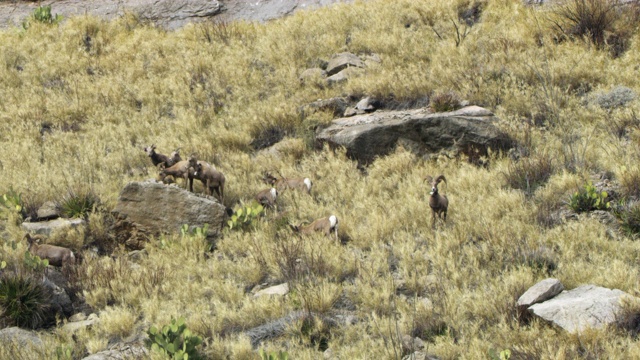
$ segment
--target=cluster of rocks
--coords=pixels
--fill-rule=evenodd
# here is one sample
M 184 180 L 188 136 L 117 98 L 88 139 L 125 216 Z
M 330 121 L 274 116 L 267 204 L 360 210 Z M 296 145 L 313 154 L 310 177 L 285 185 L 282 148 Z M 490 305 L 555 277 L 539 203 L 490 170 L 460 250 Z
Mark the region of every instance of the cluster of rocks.
M 613 290 L 593 285 L 583 285 L 571 290 L 565 290 L 560 280 L 549 278 L 539 282 L 527 290 L 517 301 L 517 305 L 521 311 L 527 311 L 540 318 L 562 328 L 571 333 L 581 333 L 588 329 L 596 329 L 616 323 L 621 311 L 621 299 L 632 296 L 618 289 Z
M 375 54 L 358 56 L 347 51 L 342 53 L 334 54 L 329 61 L 320 60 L 318 66 L 304 70 L 300 75 L 300 81 L 304 84 L 320 84 L 333 85 L 344 82 L 353 77 L 363 74 L 365 68 L 374 66 L 381 63 L 380 57 Z

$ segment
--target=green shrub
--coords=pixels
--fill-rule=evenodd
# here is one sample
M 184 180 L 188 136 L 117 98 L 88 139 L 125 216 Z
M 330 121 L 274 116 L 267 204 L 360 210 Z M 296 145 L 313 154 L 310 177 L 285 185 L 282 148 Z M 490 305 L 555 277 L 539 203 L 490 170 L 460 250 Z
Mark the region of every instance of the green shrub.
M 32 18 L 36 21 L 41 23 L 52 24 L 57 24 L 62 20 L 62 16 L 58 14 L 52 15 L 51 9 L 51 5 L 44 6 L 40 6 L 33 11 Z
M 24 258 L 24 263 L 26 268 L 31 270 L 37 273 L 42 273 L 46 268 L 49 264 L 48 259 L 41 259 L 39 256 L 31 254 L 29 251 L 25 251 Z
M 275 352 L 275 351 L 267 353 L 267 352 L 261 349 L 259 352 L 261 360 L 288 360 L 288 353 L 283 351 L 281 351 Z
M 59 207 L 63 216 L 69 218 L 84 218 L 99 205 L 100 201 L 97 195 L 91 190 L 77 192 L 71 189 L 67 194 L 58 204 Z
M 0 308 L 2 311 L 0 315 L 0 323 L 5 326 L 17 326 L 27 328 L 35 329 L 41 326 L 45 323 L 49 309 L 49 297 L 48 292 L 39 281 L 31 277 L 24 277 L 20 275 L 8 274 L 4 274 L 0 279 Z
M 147 341 L 147 345 L 152 351 L 162 353 L 168 356 L 172 359 L 178 360 L 185 359 L 200 359 L 198 352 L 195 348 L 202 343 L 202 339 L 198 336 L 194 335 L 187 329 L 184 318 L 180 317 L 178 320 L 172 318 L 170 325 L 166 325 L 159 329 L 153 326 L 149 329 L 147 333 L 149 337 Z
M 22 195 L 14 190 L 10 188 L 7 193 L 2 195 L 0 198 L 0 219 L 7 219 L 11 213 L 21 213 L 23 209 L 22 199 Z
M 608 195 L 605 191 L 599 193 L 593 184 L 589 182 L 581 189 L 572 195 L 569 200 L 569 207 L 577 213 L 587 212 L 594 210 L 608 210 L 610 207 L 610 203 L 606 199 Z
M 235 210 L 228 223 L 229 228 L 232 229 L 247 230 L 258 217 L 263 213 L 264 209 L 262 205 L 254 201 L 250 204 L 246 205 L 242 205 L 239 209 Z

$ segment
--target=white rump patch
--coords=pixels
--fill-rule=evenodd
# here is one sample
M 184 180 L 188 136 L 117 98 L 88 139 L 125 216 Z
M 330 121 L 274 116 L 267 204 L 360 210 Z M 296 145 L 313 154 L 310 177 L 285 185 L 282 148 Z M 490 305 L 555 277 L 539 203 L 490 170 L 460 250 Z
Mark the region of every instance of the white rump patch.
M 311 190 L 311 180 L 309 178 L 305 178 L 303 181 L 306 186 L 307 186 L 308 190 Z
M 277 195 L 277 190 L 275 188 L 271 188 L 270 192 L 272 197 L 275 199 Z
M 335 228 L 337 224 L 337 217 L 335 215 L 331 215 L 329 218 L 331 228 Z

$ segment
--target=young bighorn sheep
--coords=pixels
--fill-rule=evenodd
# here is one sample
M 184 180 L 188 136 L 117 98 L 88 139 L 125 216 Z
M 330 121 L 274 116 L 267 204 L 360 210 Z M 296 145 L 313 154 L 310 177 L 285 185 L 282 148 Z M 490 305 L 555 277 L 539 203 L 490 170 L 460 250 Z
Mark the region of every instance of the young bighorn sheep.
M 277 196 L 277 192 L 276 188 L 271 188 L 269 189 L 265 189 L 259 192 L 255 197 L 255 198 L 263 207 L 268 208 L 273 208 L 275 205 L 276 200 Z
M 201 181 L 205 189 L 205 193 L 208 195 L 212 195 L 212 190 L 217 193 L 221 204 L 224 200 L 224 192 L 225 176 L 211 165 L 203 161 L 198 161 L 193 168 L 190 164 L 189 172 L 193 171 L 193 178 L 198 179 Z
M 72 251 L 67 248 L 45 244 L 40 245 L 39 243 L 44 237 L 41 235 L 36 235 L 32 236 L 28 232 L 24 237 L 28 243 L 28 251 L 33 254 L 36 255 L 42 259 L 47 259 L 50 265 L 61 267 L 66 265 L 67 266 L 75 264 L 75 257 Z
M 446 218 L 448 207 L 448 198 L 444 195 L 440 195 L 437 188 L 438 184 L 442 181 L 446 182 L 445 176 L 441 174 L 434 179 L 430 176 L 425 177 L 424 181 L 430 182 L 432 187 L 430 192 L 429 205 L 432 211 L 432 227 L 435 227 L 436 216 L 446 222 Z
M 281 190 L 288 189 L 293 189 L 300 190 L 308 194 L 310 194 L 312 183 L 309 178 L 286 178 L 282 177 L 279 179 L 267 172 L 264 175 L 263 180 L 264 182 Z
M 338 237 L 338 220 L 335 215 L 331 215 L 327 217 L 315 220 L 311 224 L 304 226 L 302 224 L 297 226 L 293 225 L 290 225 L 293 230 L 301 234 L 308 235 L 312 234 L 316 232 L 322 232 L 326 236 L 331 236 L 332 232 L 335 233 L 336 240 Z
M 152 145 L 144 148 L 144 150 L 151 159 L 154 166 L 158 166 L 159 164 L 164 163 L 166 167 L 170 167 L 182 160 L 179 153 L 180 148 L 176 149 L 170 156 L 155 152 L 156 147 L 154 143 Z
M 170 167 L 166 167 L 164 163 L 159 164 L 159 176 L 158 180 L 165 183 L 165 178 L 170 175 L 176 179 L 180 178 L 184 179 L 185 189 L 190 185 L 192 191 L 193 178 L 189 172 L 189 163 L 186 159 L 177 163 Z

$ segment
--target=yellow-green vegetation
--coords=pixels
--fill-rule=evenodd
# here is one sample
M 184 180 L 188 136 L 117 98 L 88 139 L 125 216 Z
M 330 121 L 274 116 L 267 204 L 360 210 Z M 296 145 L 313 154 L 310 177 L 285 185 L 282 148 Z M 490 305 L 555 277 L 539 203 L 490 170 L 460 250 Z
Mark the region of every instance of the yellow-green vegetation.
M 285 350 L 291 359 L 319 359 L 327 345 L 339 359 L 400 358 L 403 334 L 425 339 L 425 351 L 444 359 L 478 359 L 494 357 L 559 359 L 586 358 L 627 359 L 640 357 L 640 344 L 630 333 L 616 328 L 571 335 L 537 320 L 523 321 L 516 310 L 515 301 L 529 286 L 551 275 L 570 289 L 588 282 L 638 295 L 640 246 L 627 231 L 612 238 L 610 229 L 587 212 L 570 221 L 555 221 L 558 211 L 567 209 L 571 196 L 591 181 L 594 174 L 606 173 L 621 184 L 621 200 L 639 196 L 640 104 L 637 99 L 600 105 L 597 100 L 620 85 L 639 94 L 640 41 L 636 7 L 617 15 L 611 10 L 603 36 L 579 31 L 557 7 L 524 6 L 522 0 L 373 0 L 303 12 L 268 23 L 203 23 L 168 32 L 138 21 L 132 14 L 112 22 L 78 16 L 54 25 L 32 21 L 28 27 L 0 31 L 0 193 L 19 192 L 31 208 L 47 200 L 65 201 L 65 194 L 92 194 L 69 208 L 90 220 L 87 229 L 74 235 L 72 250 L 79 254 L 84 244 L 109 241 L 110 213 L 124 184 L 157 176 L 142 147 L 155 143 L 163 154 L 182 146 L 182 155 L 195 152 L 226 175 L 225 206 L 238 209 L 266 186 L 260 182 L 262 172 L 277 169 L 286 176 L 309 176 L 315 184 L 311 196 L 290 191 L 278 198 L 278 208 L 254 220 L 245 232 L 226 229 L 212 253 L 205 237 L 189 232 L 152 239 L 136 263 L 118 246 L 112 256 L 84 257 L 74 273 L 74 286 L 101 318 L 100 324 L 69 337 L 60 331 L 41 335 L 47 345 L 42 358 L 80 357 L 106 349 L 107 344 L 182 317 L 193 334 L 203 338 L 198 354 L 210 359 L 258 359 L 260 355 L 242 332 L 299 310 L 325 314 L 351 309 L 359 320 L 348 326 L 332 326 L 319 318 L 296 322 L 284 335 L 259 345 L 267 354 Z M 435 93 L 492 109 L 501 120 L 499 126 L 519 142 L 512 154 L 492 153 L 483 168 L 448 156 L 426 161 L 401 148 L 361 170 L 342 150 L 313 149 L 313 130 L 330 122 L 333 114 L 322 111 L 301 116 L 300 107 L 313 101 L 342 95 L 369 96 L 408 104 Z M 364 74 L 339 85 L 300 84 L 299 73 L 336 53 L 378 54 L 382 63 L 367 68 Z M 1 208 L 5 234 L 0 253 L 8 268 L 23 268 L 25 246 L 15 213 Z M 432 230 L 425 175 L 445 174 L 448 181 L 439 188 L 450 200 L 447 223 Z M 331 215 L 339 217 L 341 243 L 321 236 L 302 238 L 294 235 L 287 225 Z M 258 154 L 253 147 L 272 134 L 294 138 L 277 158 Z M 282 298 L 253 297 L 249 291 L 258 284 L 289 281 L 292 293 Z M 1 344 L 0 358 L 11 358 L 12 346 Z M 629 217 L 637 230 L 638 206 Z

